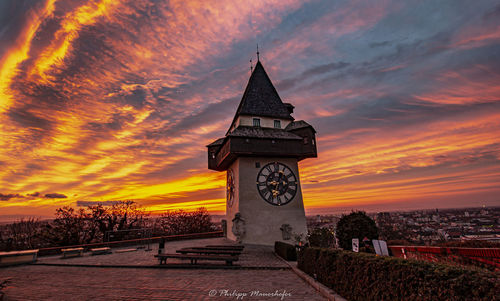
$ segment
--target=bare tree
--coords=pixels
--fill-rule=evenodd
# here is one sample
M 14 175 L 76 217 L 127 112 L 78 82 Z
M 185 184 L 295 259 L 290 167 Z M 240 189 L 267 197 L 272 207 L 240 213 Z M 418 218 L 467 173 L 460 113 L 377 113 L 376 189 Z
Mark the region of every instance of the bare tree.
M 48 235 L 50 240 L 57 245 L 69 245 L 82 244 L 88 241 L 87 225 L 88 215 L 83 208 L 78 210 L 70 207 L 65 207 L 56 209 L 56 218 L 48 227 Z
M 209 232 L 215 230 L 215 225 L 212 223 L 211 218 L 206 209 L 202 207 L 193 212 L 187 212 L 183 210 L 172 210 L 162 214 L 158 221 L 158 223 L 162 232 L 168 235 Z
M 97 205 L 88 207 L 89 213 L 89 218 L 94 226 L 94 229 L 98 229 L 100 233 L 99 234 L 101 238 L 105 238 L 106 233 L 111 231 L 137 229 L 144 227 L 145 221 L 149 214 L 135 202 L 129 200 L 127 201 L 120 201 L 115 203 L 111 206 L 107 206 Z
M 40 243 L 41 230 L 46 222 L 42 222 L 35 218 L 30 218 L 26 219 L 21 219 L 20 221 L 5 225 L 0 228 L 0 250 L 11 250 L 32 249 L 38 247 Z

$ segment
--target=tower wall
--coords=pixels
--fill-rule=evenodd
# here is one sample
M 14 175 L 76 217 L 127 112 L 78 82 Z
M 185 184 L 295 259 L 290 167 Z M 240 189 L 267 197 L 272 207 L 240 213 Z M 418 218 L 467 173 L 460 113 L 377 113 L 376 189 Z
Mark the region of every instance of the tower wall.
M 226 209 L 226 215 L 228 230 L 228 238 L 232 240 L 237 240 L 232 231 L 233 224 L 232 221 L 236 213 L 240 213 L 241 217 L 244 221 L 245 233 L 242 238 L 242 243 L 266 245 L 274 245 L 274 241 L 283 241 L 294 244 L 293 234 L 289 240 L 284 240 L 282 232 L 280 229 L 285 224 L 291 225 L 291 233 L 307 235 L 307 230 L 306 221 L 301 189 L 300 177 L 298 168 L 297 159 L 293 158 L 265 157 L 240 157 L 231 165 L 235 178 L 235 199 L 232 207 Z M 288 203 L 281 206 L 277 206 L 267 203 L 260 195 L 256 183 L 258 174 L 262 167 L 271 162 L 279 162 L 285 164 L 292 170 L 296 177 L 298 182 L 296 196 Z M 260 167 L 256 167 L 256 162 L 260 163 Z

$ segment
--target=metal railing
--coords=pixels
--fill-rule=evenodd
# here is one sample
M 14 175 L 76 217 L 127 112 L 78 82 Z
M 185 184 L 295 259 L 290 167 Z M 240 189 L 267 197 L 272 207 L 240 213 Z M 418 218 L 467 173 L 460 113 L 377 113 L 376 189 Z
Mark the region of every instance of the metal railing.
M 393 256 L 408 259 L 414 259 L 435 262 L 439 262 L 451 264 L 466 265 L 470 265 L 497 270 L 500 270 L 500 248 L 472 248 L 450 247 L 439 247 L 417 246 L 389 246 L 389 248 L 392 252 Z

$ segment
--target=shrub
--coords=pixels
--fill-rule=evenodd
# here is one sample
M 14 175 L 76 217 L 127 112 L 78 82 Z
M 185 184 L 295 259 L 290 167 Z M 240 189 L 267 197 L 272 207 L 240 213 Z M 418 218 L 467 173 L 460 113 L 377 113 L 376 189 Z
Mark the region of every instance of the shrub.
M 365 212 L 358 211 L 352 213 L 348 215 L 343 215 L 337 224 L 337 228 L 336 233 L 339 243 L 340 247 L 346 250 L 351 250 L 352 246 L 352 239 L 358 237 L 360 244 L 366 236 L 370 241 L 378 238 L 378 229 L 375 223 L 371 218 L 367 216 Z
M 294 246 L 290 244 L 279 241 L 276 241 L 274 247 L 276 255 L 277 254 L 284 259 L 288 261 L 296 261 L 297 259 L 297 255 L 296 251 L 295 246 Z
M 310 245 L 314 247 L 321 247 L 326 248 L 335 246 L 335 237 L 332 230 L 331 230 L 327 228 L 315 228 L 309 233 L 308 240 Z
M 497 273 L 473 270 L 458 267 L 404 259 L 387 257 L 381 257 L 373 255 L 340 250 L 313 248 L 307 248 L 299 253 L 298 267 L 305 272 L 332 289 L 345 298 L 352 300 L 498 300 L 497 294 L 500 290 L 500 284 Z

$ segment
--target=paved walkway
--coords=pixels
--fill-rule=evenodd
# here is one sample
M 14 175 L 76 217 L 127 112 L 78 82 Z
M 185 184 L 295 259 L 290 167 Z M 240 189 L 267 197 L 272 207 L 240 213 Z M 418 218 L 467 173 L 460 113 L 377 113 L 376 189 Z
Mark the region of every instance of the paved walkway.
M 275 257 L 271 248 L 259 246 L 246 246 L 239 263 L 244 269 L 231 270 L 219 269 L 154 269 L 146 267 L 158 266 L 157 260 L 153 256 L 158 250 L 147 252 L 140 250 L 133 252 L 94 256 L 85 256 L 80 258 L 62 259 L 58 256 L 54 257 L 42 257 L 38 262 L 45 264 L 63 264 L 62 266 L 42 265 L 27 265 L 0 269 L 0 279 L 11 278 L 11 282 L 6 290 L 5 300 L 326 300 L 318 292 L 294 273 L 287 264 Z M 224 244 L 228 242 L 221 238 L 167 242 L 166 249 L 170 253 L 181 247 L 194 246 L 203 246 L 207 244 Z M 102 265 L 124 265 L 124 267 L 98 267 Z M 88 267 L 77 267 L 78 263 L 90 266 Z
M 158 266 L 158 261 L 153 255 L 158 253 L 158 244 L 154 244 L 149 252 L 142 249 L 132 252 L 120 253 L 114 252 L 116 251 L 133 248 L 129 247 L 112 249 L 113 253 L 105 255 L 92 256 L 86 252 L 83 257 L 78 257 L 62 259 L 60 255 L 39 258 L 38 263 L 43 264 L 74 265 L 109 265 L 132 266 Z M 246 245 L 236 264 L 240 266 L 249 268 L 254 267 L 288 268 L 286 264 L 276 259 L 272 247 L 250 245 Z M 198 247 L 215 244 L 225 245 L 235 244 L 223 238 L 211 238 L 209 239 L 203 239 L 189 240 L 166 242 L 165 247 L 165 253 L 176 253 L 175 251 L 181 248 L 196 246 Z M 168 259 L 168 263 L 189 263 L 189 261 L 185 261 L 173 259 Z M 212 264 L 220 266 L 222 262 L 215 262 Z

